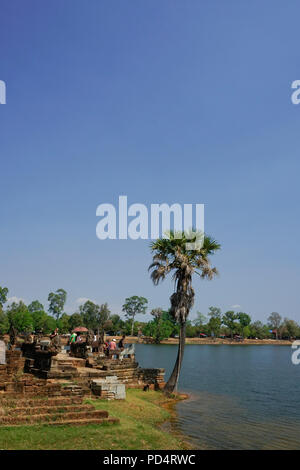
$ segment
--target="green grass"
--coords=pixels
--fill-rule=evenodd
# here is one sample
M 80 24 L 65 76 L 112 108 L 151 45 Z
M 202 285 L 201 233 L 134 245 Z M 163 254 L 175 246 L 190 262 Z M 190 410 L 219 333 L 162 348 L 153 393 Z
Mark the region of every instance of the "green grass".
M 85 400 L 87 403 L 91 403 L 98 409 L 108 410 L 110 416 L 120 418 L 120 424 L 114 424 L 74 426 L 51 426 L 43 425 L 12 427 L 0 427 L 0 449 L 18 450 L 23 449 L 37 450 L 42 449 L 98 449 L 107 450 L 144 449 L 148 450 L 167 449 L 186 449 L 187 445 L 179 435 L 174 435 L 160 429 L 160 424 L 171 417 L 171 412 L 163 406 L 167 400 L 161 392 L 128 389 L 126 401 Z

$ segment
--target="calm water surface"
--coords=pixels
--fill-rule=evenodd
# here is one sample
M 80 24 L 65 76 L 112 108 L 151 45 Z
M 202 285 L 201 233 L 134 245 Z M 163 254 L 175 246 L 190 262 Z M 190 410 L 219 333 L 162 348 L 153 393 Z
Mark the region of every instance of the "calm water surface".
M 189 393 L 192 398 L 177 405 L 178 419 L 172 425 L 184 432 L 198 449 L 300 449 L 300 365 L 296 366 L 291 363 L 292 348 L 286 346 L 200 345 L 187 345 L 178 389 Z M 136 358 L 141 367 L 165 367 L 167 379 L 176 360 L 177 346 L 171 345 L 136 345 Z

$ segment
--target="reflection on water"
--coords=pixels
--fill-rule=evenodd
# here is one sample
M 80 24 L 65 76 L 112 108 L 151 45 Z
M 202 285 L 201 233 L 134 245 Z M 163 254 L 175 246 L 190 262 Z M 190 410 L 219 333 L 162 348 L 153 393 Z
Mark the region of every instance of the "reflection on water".
M 300 449 L 300 366 L 294 366 L 290 360 L 291 348 L 281 346 L 220 346 L 190 345 L 186 347 L 179 389 L 190 393 L 190 399 L 177 404 L 178 418 L 169 424 L 175 430 L 179 428 L 190 438 L 195 448 L 204 449 Z M 137 359 L 143 367 L 165 367 L 167 376 L 173 367 L 176 355 L 176 347 L 169 345 L 137 345 Z

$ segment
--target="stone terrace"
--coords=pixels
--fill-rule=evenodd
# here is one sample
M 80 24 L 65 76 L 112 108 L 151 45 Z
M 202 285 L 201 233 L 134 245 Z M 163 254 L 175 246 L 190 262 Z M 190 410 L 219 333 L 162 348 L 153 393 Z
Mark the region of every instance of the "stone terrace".
M 69 397 L 61 398 L 38 399 L 0 398 L 0 426 L 35 425 L 47 424 L 48 425 L 78 425 L 89 424 L 118 423 L 120 419 L 108 417 L 108 412 L 103 410 L 96 410 L 93 405 L 83 403 L 82 397 Z

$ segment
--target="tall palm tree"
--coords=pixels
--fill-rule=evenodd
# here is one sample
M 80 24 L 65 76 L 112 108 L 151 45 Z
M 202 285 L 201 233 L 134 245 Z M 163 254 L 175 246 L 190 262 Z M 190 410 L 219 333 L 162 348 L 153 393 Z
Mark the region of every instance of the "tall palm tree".
M 179 234 L 171 231 L 168 238 L 161 238 L 151 243 L 150 247 L 153 254 L 153 261 L 149 268 L 151 272 L 151 277 L 154 284 L 158 285 L 160 281 L 164 280 L 168 273 L 173 272 L 174 288 L 174 292 L 170 298 L 170 313 L 180 326 L 180 331 L 178 351 L 176 362 L 172 373 L 164 389 L 165 393 L 172 393 L 177 386 L 183 357 L 186 332 L 186 323 L 190 310 L 193 306 L 195 293 L 192 284 L 193 274 L 197 274 L 202 278 L 211 280 L 217 273 L 217 269 L 211 266 L 208 257 L 221 248 L 221 245 L 211 237 L 206 235 L 202 235 L 203 243 L 200 249 L 190 249 L 190 243 L 198 240 L 199 233 L 191 240 L 186 238 L 186 236 L 183 232 Z

